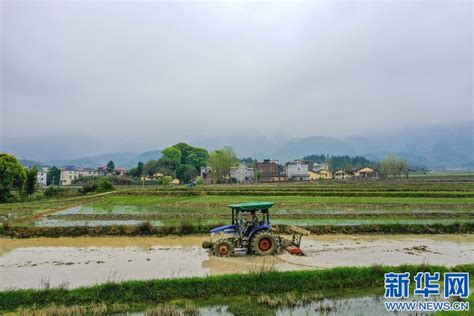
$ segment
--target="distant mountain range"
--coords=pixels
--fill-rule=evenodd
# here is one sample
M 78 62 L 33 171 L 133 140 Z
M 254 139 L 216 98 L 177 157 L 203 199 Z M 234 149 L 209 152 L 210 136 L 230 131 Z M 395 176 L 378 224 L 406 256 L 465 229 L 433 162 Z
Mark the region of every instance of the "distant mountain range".
M 393 153 L 408 159 L 410 165 L 430 168 L 438 170 L 459 170 L 474 169 L 474 147 L 473 138 L 474 126 L 473 121 L 454 125 L 441 125 L 419 128 L 408 128 L 401 131 L 390 133 L 380 133 L 358 137 L 353 137 L 342 139 L 324 136 L 316 136 L 292 139 L 284 141 L 257 137 L 249 139 L 245 138 L 219 138 L 190 142 L 190 144 L 203 147 L 212 150 L 227 145 L 233 146 L 239 157 L 252 157 L 258 159 L 270 158 L 285 162 L 312 154 L 348 155 L 352 156 L 361 155 L 373 161 L 379 161 L 385 158 L 388 154 Z M 158 159 L 161 155 L 160 149 L 141 153 L 133 153 L 129 152 L 105 154 L 76 159 L 56 160 L 45 161 L 41 164 L 61 166 L 69 165 L 95 167 L 106 164 L 110 160 L 114 161 L 115 165 L 130 168 L 136 165 L 140 161 L 145 162 L 152 159 Z
M 214 144 L 232 144 L 237 153 L 242 157 L 251 156 L 258 159 L 271 158 L 284 162 L 303 157 L 307 155 L 316 154 L 363 156 L 372 161 L 379 161 L 385 159 L 391 153 L 407 158 L 411 166 L 427 167 L 438 170 L 461 170 L 474 169 L 474 144 L 473 140 L 474 128 L 474 121 L 460 123 L 408 128 L 396 132 L 386 133 L 376 133 L 358 137 L 351 137 L 343 139 L 324 136 L 317 136 L 292 139 L 280 142 L 270 139 L 255 138 L 249 139 L 208 140 L 195 144 L 208 148 Z
M 146 162 L 153 159 L 159 159 L 161 156 L 161 150 L 155 150 L 138 154 L 129 152 L 105 154 L 95 156 L 85 157 L 74 159 L 55 160 L 51 160 L 40 162 L 34 161 L 32 160 L 20 159 L 21 163 L 26 166 L 38 165 L 57 166 L 65 166 L 72 165 L 78 167 L 92 167 L 94 168 L 106 165 L 109 161 L 113 161 L 116 166 L 121 166 L 125 168 L 130 168 L 137 165 L 139 161 Z

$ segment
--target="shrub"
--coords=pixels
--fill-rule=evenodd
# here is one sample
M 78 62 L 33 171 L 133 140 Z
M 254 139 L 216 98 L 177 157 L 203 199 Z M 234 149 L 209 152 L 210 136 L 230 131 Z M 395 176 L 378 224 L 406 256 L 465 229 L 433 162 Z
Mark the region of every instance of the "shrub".
M 204 184 L 204 180 L 203 177 L 200 176 L 196 178 L 196 184 L 198 185 L 202 185 Z
M 62 196 L 66 195 L 66 192 L 67 190 L 58 186 L 50 186 L 44 191 L 44 195 L 48 197 L 53 197 Z
M 88 176 L 82 176 L 78 178 L 72 180 L 72 184 L 77 185 L 81 185 L 95 181 L 96 177 Z
M 113 184 L 118 185 L 131 185 L 133 184 L 133 180 L 128 176 L 126 175 L 122 175 L 124 176 L 113 176 L 108 178 L 111 179 Z
M 80 193 L 84 195 L 91 192 L 104 192 L 113 190 L 114 188 L 112 181 L 109 177 L 104 177 L 96 178 L 88 177 L 83 179 L 83 185 L 79 190 Z
M 163 179 L 163 185 L 169 185 L 173 179 L 171 176 L 164 176 Z
M 97 180 L 97 192 L 103 192 L 110 191 L 114 189 L 114 187 L 110 178 L 104 177 L 102 177 Z
M 145 221 L 147 222 L 140 223 L 136 228 L 137 234 L 142 235 L 149 235 L 153 233 L 154 227 L 149 221 Z
M 82 187 L 79 190 L 80 193 L 84 195 L 90 192 L 96 192 L 98 188 L 97 183 L 96 181 L 89 181 L 91 182 L 84 183 Z

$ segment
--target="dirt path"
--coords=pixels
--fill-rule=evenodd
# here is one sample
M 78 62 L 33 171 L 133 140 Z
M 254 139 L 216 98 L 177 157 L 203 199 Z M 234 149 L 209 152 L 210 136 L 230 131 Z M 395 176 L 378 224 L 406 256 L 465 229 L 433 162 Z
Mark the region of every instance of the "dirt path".
M 212 257 L 199 245 L 207 237 L 151 238 L 142 237 L 94 238 L 83 237 L 72 238 L 0 239 L 0 289 L 19 288 L 36 288 L 50 286 L 61 286 L 74 287 L 112 281 L 135 279 L 168 278 L 256 271 L 264 269 L 291 270 L 323 268 L 341 266 L 366 266 L 375 264 L 396 265 L 407 263 L 414 264 L 426 263 L 452 266 L 458 264 L 474 262 L 474 235 L 410 235 L 370 236 L 325 235 L 308 237 L 302 242 L 306 257 L 295 257 L 286 253 L 273 257 L 258 257 L 254 256 L 223 258 Z

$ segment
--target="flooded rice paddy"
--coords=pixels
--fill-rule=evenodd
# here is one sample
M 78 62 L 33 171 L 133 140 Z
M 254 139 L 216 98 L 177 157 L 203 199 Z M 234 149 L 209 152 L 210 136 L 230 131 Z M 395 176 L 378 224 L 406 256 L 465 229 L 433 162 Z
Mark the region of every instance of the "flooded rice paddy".
M 327 268 L 339 266 L 367 266 L 375 264 L 394 265 L 407 264 L 434 264 L 450 266 L 474 262 L 474 235 L 411 235 L 369 236 L 326 235 L 305 237 L 302 247 L 307 256 L 302 257 L 292 256 L 287 253 L 270 257 L 251 256 L 222 258 L 211 256 L 206 250 L 201 248 L 201 244 L 207 237 L 111 237 L 102 238 L 96 237 L 15 239 L 0 238 L 0 289 L 53 287 L 64 286 L 69 288 L 106 282 L 137 279 L 173 278 L 259 271 L 268 269 L 285 270 L 293 270 Z
M 338 291 L 330 290 L 325 290 L 325 298 L 318 300 L 314 300 L 307 303 L 292 307 L 282 306 L 275 308 L 269 308 L 247 298 L 238 297 L 224 298 L 214 298 L 211 302 L 208 300 L 192 300 L 193 303 L 197 305 L 196 309 L 199 311 L 199 315 L 231 316 L 234 315 L 271 315 L 280 316 L 291 315 L 295 316 L 320 315 L 345 315 L 349 316 L 364 315 L 394 315 L 386 311 L 384 303 L 385 299 L 379 289 L 369 289 L 358 289 L 358 293 L 351 290 Z M 132 315 L 145 315 L 145 312 L 135 311 Z M 408 313 L 397 313 L 397 315 L 411 315 Z M 435 298 L 439 300 L 444 300 L 441 298 Z M 434 297 L 429 300 L 434 300 Z
M 349 316 L 372 315 L 394 315 L 394 313 L 386 311 L 384 302 L 386 301 L 379 289 L 359 289 L 358 293 L 349 290 L 341 291 L 333 291 L 329 290 L 325 291 L 326 298 L 319 300 L 314 300 L 308 303 L 293 307 L 280 307 L 272 309 L 263 307 L 257 303 L 247 303 L 246 309 L 241 307 L 234 303 L 226 303 L 218 305 L 203 306 L 198 308 L 200 315 L 214 315 L 225 316 L 230 315 L 267 315 L 284 316 L 289 315 L 296 316 L 319 315 L 342 315 Z M 437 300 L 441 301 L 446 300 L 441 297 L 432 297 L 428 300 Z M 397 312 L 396 315 L 414 315 L 411 313 Z M 406 301 L 412 301 L 416 299 L 412 298 Z M 137 315 L 144 315 L 139 313 Z
M 177 206 L 168 207 L 161 205 L 79 205 L 56 212 L 55 214 L 60 215 L 95 214 L 161 214 L 172 213 L 201 214 L 205 213 L 210 214 L 229 214 L 229 208 L 199 206 L 199 209 L 183 206 L 175 207 Z M 309 208 L 296 208 L 288 209 L 275 207 L 271 213 L 275 215 L 314 214 L 318 215 L 325 214 L 342 214 L 351 213 L 356 214 L 362 211 L 358 208 L 352 208 L 348 207 L 340 208 L 323 208 L 319 209 Z M 372 213 L 379 214 L 383 213 L 390 214 L 395 210 L 383 209 L 364 209 L 363 213 Z M 431 212 L 440 213 L 449 213 L 452 217 L 459 213 L 464 213 L 458 210 L 454 211 L 448 209 L 444 210 L 436 209 L 427 211 Z M 422 214 L 428 210 L 413 209 L 410 213 Z
M 148 221 L 156 226 L 173 226 L 180 225 L 184 220 L 194 225 L 219 225 L 230 222 L 229 211 L 225 209 L 196 210 L 184 208 L 170 208 L 154 206 L 144 206 L 122 205 L 105 206 L 81 205 L 56 212 L 40 218 L 33 222 L 34 226 L 41 227 L 101 226 L 106 225 L 136 225 Z M 295 209 L 291 210 L 283 209 L 272 210 L 271 220 L 272 224 L 285 224 L 307 226 L 333 225 L 337 226 L 358 225 L 376 225 L 383 224 L 422 225 L 441 224 L 448 225 L 456 223 L 474 223 L 473 213 L 466 211 L 453 211 L 443 210 L 423 211 L 417 210 L 398 212 L 394 211 L 372 210 L 357 211 L 349 209 Z

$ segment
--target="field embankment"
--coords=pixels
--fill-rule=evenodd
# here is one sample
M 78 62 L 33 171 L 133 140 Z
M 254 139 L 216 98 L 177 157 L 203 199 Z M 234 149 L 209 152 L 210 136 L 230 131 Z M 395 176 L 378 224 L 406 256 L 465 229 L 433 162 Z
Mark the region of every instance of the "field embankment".
M 382 287 L 385 273 L 392 272 L 409 272 L 413 275 L 421 271 L 437 272 L 460 271 L 470 273 L 471 278 L 474 274 L 474 265 L 462 265 L 451 268 L 440 266 L 412 266 L 406 265 L 397 267 L 377 266 L 363 268 L 345 267 L 323 270 L 280 272 L 262 272 L 258 273 L 215 276 L 200 278 L 164 279 L 145 281 L 130 281 L 118 283 L 110 283 L 91 287 L 87 287 L 70 290 L 62 289 L 30 290 L 21 290 L 0 292 L 0 311 L 5 311 L 24 306 L 41 306 L 51 304 L 72 305 L 102 302 L 107 304 L 143 302 L 156 303 L 164 302 L 175 299 L 209 298 L 215 296 L 255 295 L 260 293 L 305 292 L 319 290 L 360 288 L 361 284 L 367 287 Z

